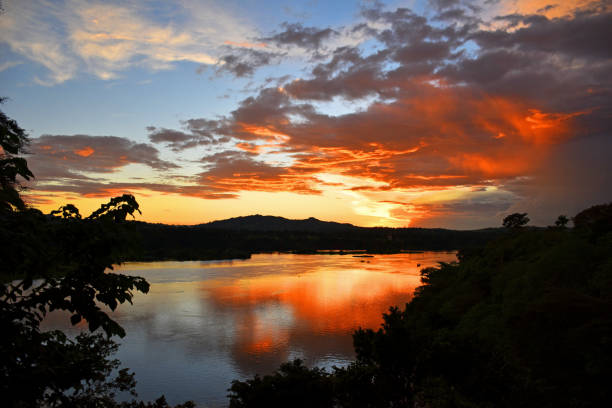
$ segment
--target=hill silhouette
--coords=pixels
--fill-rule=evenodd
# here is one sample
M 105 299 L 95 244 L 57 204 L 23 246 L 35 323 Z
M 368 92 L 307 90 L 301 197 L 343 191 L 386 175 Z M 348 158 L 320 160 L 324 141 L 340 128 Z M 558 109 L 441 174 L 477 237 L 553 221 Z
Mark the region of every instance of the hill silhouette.
M 361 228 L 348 223 L 342 223 L 327 221 L 322 221 L 316 218 L 312 217 L 305 219 L 289 219 L 277 216 L 261 215 L 253 215 L 236 217 L 223 220 L 219 220 L 197 225 L 197 227 L 215 229 L 237 230 L 258 231 L 305 231 L 322 232 L 345 231 Z
M 316 253 L 320 250 L 364 250 L 371 253 L 395 253 L 404 250 L 454 250 L 480 247 L 490 240 L 504 233 L 504 229 L 498 228 L 464 231 L 441 229 L 369 227 L 360 227 L 345 223 L 322 221 L 312 217 L 300 220 L 295 220 L 274 216 L 252 215 L 187 226 L 179 225 L 152 224 L 143 222 L 131 222 L 129 227 L 133 230 L 138 249 L 126 260 L 135 261 L 178 260 L 205 260 L 243 258 L 249 258 L 253 253 L 272 252 Z

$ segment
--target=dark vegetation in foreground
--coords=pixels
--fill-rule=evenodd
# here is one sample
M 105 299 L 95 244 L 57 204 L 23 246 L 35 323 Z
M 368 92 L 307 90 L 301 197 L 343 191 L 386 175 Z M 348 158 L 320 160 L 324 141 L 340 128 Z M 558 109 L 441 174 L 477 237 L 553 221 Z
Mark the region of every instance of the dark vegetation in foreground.
M 86 407 L 169 408 L 163 397 L 154 402 L 136 401 L 134 374 L 120 367 L 120 361 L 111 358 L 118 347 L 111 336 L 124 336 L 125 332 L 101 307 L 115 310 L 119 303 L 131 302 L 135 291 L 147 292 L 150 286 L 143 278 L 105 272 L 124 259 L 131 240 L 125 219 L 139 210 L 137 201 L 130 194 L 114 198 L 87 217 L 82 217 L 76 207 L 68 205 L 47 215 L 27 206 L 22 200 L 20 180 L 34 177 L 21 155 L 29 142 L 24 130 L 0 111 L 0 278 L 0 405 L 4 407 Z M 41 331 L 41 323 L 47 313 L 56 310 L 67 312 L 72 324 L 85 323 L 89 330 L 71 339 L 59 330 Z M 118 393 L 131 394 L 132 401 L 116 402 Z M 188 402 L 177 407 L 187 408 L 194 405 Z
M 284 364 L 273 374 L 244 381 L 234 381 L 229 391 L 230 408 L 265 407 L 593 407 L 612 406 L 612 241 L 612 204 L 589 208 L 574 217 L 574 229 L 566 229 L 567 217 L 560 217 L 555 227 L 535 230 L 522 228 L 527 214 L 517 214 L 507 218 L 511 232 L 481 249 L 460 251 L 459 262 L 422 270 L 422 286 L 418 288 L 414 298 L 403 310 L 392 308 L 384 316 L 384 324 L 380 330 L 359 330 L 352 335 L 357 358 L 350 366 L 329 372 L 307 368 L 298 360 Z
M 481 247 L 487 242 L 504 233 L 504 228 L 493 228 L 469 231 L 462 231 L 442 229 L 408 228 L 367 228 L 333 222 L 325 222 L 313 218 L 302 220 L 290 220 L 280 217 L 255 215 L 246 217 L 240 217 L 193 226 L 182 226 L 136 222 L 130 222 L 129 227 L 137 238 L 138 249 L 128 257 L 131 261 L 179 260 L 197 260 L 243 258 L 249 258 L 252 253 L 267 252 L 290 252 L 306 254 L 314 254 L 321 250 L 364 250 L 369 253 L 396 253 L 402 250 L 451 250 Z
M 2 284 L 0 288 L 0 400 L 5 407 L 86 407 L 169 408 L 164 399 L 149 403 L 136 400 L 134 374 L 120 367 L 120 361 L 112 358 L 118 347 L 112 336 L 124 337 L 125 331 L 103 309 L 115 310 L 119 304 L 132 301 L 135 291 L 147 293 L 150 286 L 143 278 L 105 272 L 121 260 L 130 241 L 125 218 L 138 210 L 138 204 L 131 195 L 114 198 L 88 217 L 82 218 L 74 206 L 69 205 L 49 216 L 30 208 L 17 209 L 6 207 L 0 210 L 0 251 Z M 47 313 L 54 311 L 65 311 L 73 325 L 81 323 L 89 330 L 71 339 L 59 330 L 41 331 L 41 323 Z M 132 397 L 131 401 L 117 402 L 115 398 L 120 392 Z M 176 407 L 191 407 L 191 402 Z
M 528 229 L 526 214 L 513 214 L 504 219 L 505 233 L 479 250 L 473 246 L 460 252 L 459 262 L 422 270 L 423 285 L 403 311 L 393 307 L 384 317 L 384 324 L 380 330 L 359 330 L 353 335 L 357 361 L 331 373 L 303 366 L 299 360 L 284 364 L 275 374 L 231 383 L 229 407 L 559 407 L 612 407 L 612 285 L 612 203 L 587 209 L 574 218 L 574 229 L 565 228 L 569 218 L 562 216 L 549 229 Z M 0 111 L 0 274 L 3 283 L 0 287 L 0 402 L 7 407 L 80 407 L 169 408 L 163 397 L 154 402 L 117 401 L 117 393 L 134 393 L 135 377 L 111 357 L 117 346 L 111 336 L 124 336 L 124 331 L 100 306 L 114 310 L 120 303 L 131 302 L 135 291 L 147 292 L 150 285 L 143 279 L 104 271 L 139 251 L 129 247 L 136 242 L 134 225 L 125 219 L 139 210 L 138 203 L 130 194 L 115 198 L 87 217 L 82 217 L 77 208 L 67 205 L 47 215 L 26 206 L 21 197 L 18 177 L 26 179 L 33 177 L 21 155 L 28 139 L 23 130 Z M 56 310 L 67 311 L 73 324 L 86 323 L 88 330 L 72 340 L 60 331 L 42 331 L 40 324 L 47 312 Z M 189 402 L 176 407 L 194 406 Z

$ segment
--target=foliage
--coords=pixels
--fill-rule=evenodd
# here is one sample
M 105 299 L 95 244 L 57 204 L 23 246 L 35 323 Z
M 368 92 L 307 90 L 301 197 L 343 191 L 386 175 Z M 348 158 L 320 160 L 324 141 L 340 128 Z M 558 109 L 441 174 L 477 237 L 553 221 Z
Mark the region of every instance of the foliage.
M 357 360 L 345 368 L 337 368 L 331 373 L 320 373 L 319 379 L 332 387 L 333 406 L 342 407 L 599 407 L 612 405 L 612 390 L 608 384 L 612 374 L 612 229 L 609 204 L 591 208 L 576 216 L 578 223 L 575 228 L 528 229 L 519 234 L 506 234 L 482 249 L 461 252 L 457 263 L 446 263 L 421 271 L 423 286 L 418 288 L 412 301 L 403 310 L 391 307 L 380 330 L 358 330 L 353 337 Z M 231 388 L 243 391 L 232 396 L 235 407 L 254 407 L 251 397 L 267 389 L 267 402 L 273 405 L 278 392 L 266 382 L 234 382 Z M 283 394 L 283 402 L 291 398 Z M 292 383 L 285 388 L 299 387 Z
M 79 213 L 69 207 L 64 207 L 61 217 L 46 216 L 33 209 L 7 212 L 0 215 L 0 236 L 4 244 L 1 248 L 3 280 L 16 279 L 0 286 L 0 323 L 3 335 L 0 339 L 0 371 L 2 378 L 0 389 L 4 400 L 15 406 L 37 406 L 43 402 L 49 406 L 72 404 L 94 399 L 109 400 L 114 397 L 114 389 L 121 391 L 132 389 L 134 381 L 126 370 L 119 371 L 117 379 L 106 381 L 107 377 L 118 367 L 118 362 L 107 358 L 117 349 L 114 342 L 97 335 L 82 334 L 72 341 L 59 331 L 41 332 L 40 323 L 48 312 L 61 310 L 69 313 L 73 325 L 85 319 L 91 332 L 101 328 L 108 337 L 114 335 L 125 336 L 124 330 L 103 310 L 102 306 L 115 310 L 119 303 L 131 302 L 135 291 L 147 292 L 150 285 L 142 278 L 104 272 L 121 260 L 125 245 L 125 234 L 111 212 L 106 211 L 82 220 L 74 215 Z M 130 202 L 134 197 L 127 197 L 123 201 L 132 207 L 127 213 L 137 210 Z
M 209 225 L 189 226 L 154 224 L 135 222 L 130 224 L 130 229 L 137 237 L 138 249 L 130 260 L 145 261 L 173 259 L 174 260 L 188 260 L 248 258 L 251 253 L 281 251 L 312 254 L 319 250 L 329 249 L 338 250 L 365 250 L 371 253 L 395 253 L 405 249 L 418 250 L 448 250 L 479 247 L 498 236 L 508 232 L 503 229 L 489 229 L 470 231 L 461 231 L 438 229 L 406 228 L 368 228 L 339 224 L 342 228 L 330 230 L 301 230 L 300 224 L 286 230 L 271 230 L 264 226 L 257 230 L 247 230 L 235 225 L 222 229 Z
M 595 237 L 606 233 L 612 230 L 612 203 L 594 206 L 581 212 L 574 217 L 573 220 L 575 228 L 585 231 L 590 231 Z
M 570 221 L 568 217 L 564 215 L 559 215 L 559 216 L 555 222 L 555 226 L 561 228 L 565 228 L 569 222 Z
M 262 377 L 256 376 L 251 380 L 242 381 L 233 381 L 230 390 L 230 408 L 257 407 L 279 408 L 290 407 L 303 408 L 318 407 L 322 408 L 333 407 L 332 387 L 327 375 L 323 370 L 316 368 L 310 369 L 303 365 L 301 360 L 297 359 L 292 362 L 284 363 L 278 371 L 273 374 Z
M 527 224 L 531 220 L 527 217 L 527 213 L 514 213 L 507 216 L 503 219 L 503 226 L 507 228 L 519 228 Z
M 115 401 L 116 392 L 134 393 L 135 380 L 127 369 L 119 369 L 119 361 L 109 358 L 118 348 L 111 335 L 125 336 L 125 331 L 104 309 L 115 310 L 119 304 L 132 301 L 135 291 L 147 293 L 149 285 L 143 278 L 108 272 L 129 254 L 130 235 L 125 220 L 139 210 L 138 204 L 132 195 L 116 197 L 83 220 L 76 206 L 69 204 L 47 215 L 26 206 L 20 197 L 17 176 L 32 177 L 24 158 L 14 156 L 23 152 L 27 137 L 14 121 L 1 114 L 0 140 L 3 154 L 0 169 L 1 192 L 0 197 L 0 276 L 3 282 L 0 286 L 0 400 L 7 407 L 67 406 L 72 407 L 169 407 L 163 398 L 151 403 L 136 401 L 120 403 Z M 72 340 L 60 331 L 41 331 L 41 323 L 47 314 L 54 311 L 67 312 L 73 325 L 85 320 L 90 332 L 100 329 L 105 335 L 84 332 Z M 192 407 L 191 402 L 178 407 Z
M 19 209 L 24 209 L 25 205 L 19 194 L 21 188 L 19 177 L 29 181 L 34 176 L 28 168 L 26 160 L 16 155 L 22 154 L 29 141 L 27 134 L 15 121 L 9 118 L 0 110 L 0 212 L 8 211 L 14 208 Z M 0 98 L 0 104 L 4 102 L 6 98 Z

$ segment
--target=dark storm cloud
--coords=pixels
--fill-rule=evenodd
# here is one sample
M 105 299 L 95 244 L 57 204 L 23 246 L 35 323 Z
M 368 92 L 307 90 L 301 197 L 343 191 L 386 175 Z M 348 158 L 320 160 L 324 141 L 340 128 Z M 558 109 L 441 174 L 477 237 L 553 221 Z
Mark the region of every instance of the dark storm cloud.
M 585 208 L 585 202 L 589 205 L 612 202 L 612 162 L 609 157 L 612 150 L 612 133 L 609 129 L 607 132 L 586 137 L 572 139 L 555 147 L 553 151 L 541 160 L 531 177 L 514 180 L 506 185 L 506 189 L 513 192 L 521 198 L 513 207 L 513 211 L 528 211 L 534 223 L 542 225 L 552 225 L 557 216 L 561 214 L 573 216 Z
M 473 193 L 461 199 L 442 203 L 409 204 L 398 202 L 399 207 L 391 211 L 392 215 L 398 218 L 402 218 L 407 217 L 412 218 L 415 211 L 427 214 L 426 218 L 418 224 L 424 227 L 436 227 L 442 225 L 454 225 L 455 228 L 464 229 L 480 228 L 482 217 L 491 220 L 499 220 L 499 226 L 504 216 L 508 214 L 509 210 L 514 202 L 514 198 L 509 194 L 498 196 L 487 194 Z

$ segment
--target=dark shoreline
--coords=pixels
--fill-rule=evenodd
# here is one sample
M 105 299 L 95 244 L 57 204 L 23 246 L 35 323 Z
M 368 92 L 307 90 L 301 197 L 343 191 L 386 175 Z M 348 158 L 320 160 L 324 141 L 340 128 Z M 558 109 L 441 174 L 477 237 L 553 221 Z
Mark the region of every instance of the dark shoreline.
M 192 261 L 219 261 L 242 260 L 250 259 L 253 255 L 264 254 L 272 254 L 276 253 L 281 254 L 310 255 L 324 255 L 349 256 L 361 258 L 371 258 L 378 255 L 411 254 L 429 252 L 455 252 L 459 249 L 427 249 L 411 250 L 381 251 L 355 250 L 335 250 L 323 249 L 325 250 L 287 251 L 260 251 L 247 253 L 239 252 L 234 253 L 230 251 L 226 253 L 217 255 L 211 254 L 206 254 L 202 257 L 171 258 L 153 257 L 149 258 L 139 257 L 126 259 L 122 262 L 156 262 L 173 261 L 177 262 Z
M 303 220 L 284 220 L 281 227 L 274 224 L 238 225 L 234 219 L 231 224 L 224 227 L 218 224 L 210 225 L 183 226 L 134 222 L 126 223 L 135 247 L 125 256 L 124 261 L 203 260 L 247 259 L 254 253 L 277 252 L 301 254 L 318 254 L 322 252 L 335 254 L 352 253 L 379 254 L 392 254 L 407 251 L 469 250 L 484 247 L 489 242 L 507 233 L 507 229 L 497 228 L 464 231 L 441 229 L 407 228 L 373 228 L 357 227 L 347 224 L 327 223 L 317 220 L 305 225 Z M 252 221 L 262 221 L 259 217 Z

